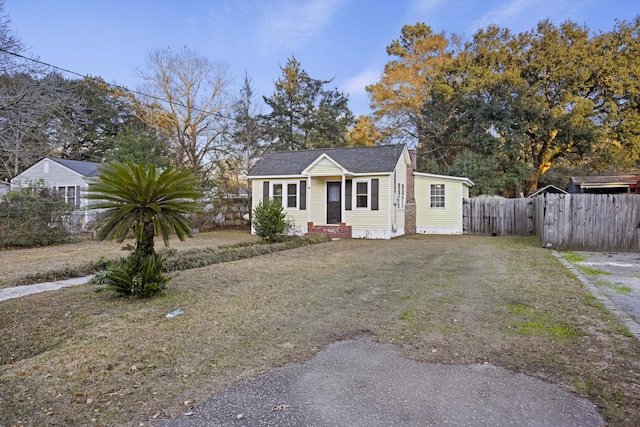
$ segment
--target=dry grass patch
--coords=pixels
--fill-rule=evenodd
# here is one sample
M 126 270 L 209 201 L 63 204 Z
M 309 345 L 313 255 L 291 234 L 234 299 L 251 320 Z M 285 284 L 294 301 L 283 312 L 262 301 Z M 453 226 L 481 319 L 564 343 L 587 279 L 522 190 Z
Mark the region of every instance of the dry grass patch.
M 87 239 L 79 242 L 45 247 L 26 249 L 0 250 L 0 288 L 82 276 L 92 273 L 102 258 L 115 259 L 126 256 L 128 252 L 123 250 L 123 246 L 136 244 L 133 240 L 121 243 L 100 241 Z M 216 248 L 223 245 L 231 245 L 246 242 L 258 242 L 257 236 L 251 236 L 248 230 L 224 230 L 197 234 L 183 242 L 174 237 L 170 242 L 170 248 L 175 249 L 178 253 L 195 249 L 208 248 Z M 163 250 L 164 246 L 162 239 L 156 239 L 156 250 Z
M 3 302 L 0 314 L 1 359 L 5 364 L 0 367 L 0 418 L 12 425 L 135 425 L 151 423 L 155 419 L 180 415 L 212 393 L 286 363 L 306 361 L 327 343 L 368 331 L 381 341 L 397 343 L 413 359 L 430 362 L 465 364 L 485 361 L 547 380 L 595 402 L 611 425 L 632 425 L 640 416 L 640 346 L 612 315 L 602 309 L 549 251 L 539 248 L 534 239 L 469 236 L 414 236 L 386 241 L 342 240 L 178 273 L 164 297 L 143 301 L 123 301 L 85 286 Z M 185 314 L 167 320 L 164 314 L 179 307 Z

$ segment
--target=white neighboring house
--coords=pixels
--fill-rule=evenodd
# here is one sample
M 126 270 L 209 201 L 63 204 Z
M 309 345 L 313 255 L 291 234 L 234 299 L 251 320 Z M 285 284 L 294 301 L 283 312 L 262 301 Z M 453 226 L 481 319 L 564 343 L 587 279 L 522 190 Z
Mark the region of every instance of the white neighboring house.
M 10 183 L 5 181 L 0 181 L 0 197 L 7 194 L 9 192 L 10 188 Z
M 11 190 L 24 187 L 41 180 L 45 182 L 45 185 L 58 192 L 64 197 L 65 202 L 75 207 L 73 218 L 74 224 L 83 229 L 87 226 L 95 216 L 95 212 L 88 210 L 88 200 L 82 196 L 88 188 L 89 179 L 99 175 L 98 169 L 100 163 L 45 157 L 14 177 L 11 181 Z

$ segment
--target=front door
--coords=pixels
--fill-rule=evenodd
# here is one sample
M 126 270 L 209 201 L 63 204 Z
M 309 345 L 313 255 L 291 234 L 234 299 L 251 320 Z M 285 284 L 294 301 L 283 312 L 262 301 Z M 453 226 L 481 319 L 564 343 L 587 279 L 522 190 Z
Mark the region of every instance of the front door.
M 341 182 L 327 182 L 327 224 L 339 224 L 341 221 Z

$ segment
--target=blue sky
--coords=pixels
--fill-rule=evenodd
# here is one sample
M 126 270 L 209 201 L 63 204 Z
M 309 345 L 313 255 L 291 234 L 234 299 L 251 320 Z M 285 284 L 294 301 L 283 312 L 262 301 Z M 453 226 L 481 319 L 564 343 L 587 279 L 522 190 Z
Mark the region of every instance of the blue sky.
M 533 29 L 538 22 L 547 18 L 557 24 L 569 19 L 588 26 L 593 32 L 613 30 L 615 19 L 632 21 L 640 12 L 640 4 L 635 0 L 175 0 L 5 0 L 5 12 L 12 19 L 11 28 L 29 49 L 28 54 L 44 61 L 85 75 L 100 76 L 107 81 L 135 89 L 141 82 L 135 75 L 137 69 L 143 68 L 148 52 L 157 48 L 169 47 L 176 49 L 186 46 L 211 60 L 228 65 L 235 78 L 237 91 L 246 70 L 258 94 L 268 96 L 273 93 L 273 82 L 281 76 L 280 69 L 293 54 L 313 79 L 334 79 L 332 86 L 348 94 L 352 111 L 357 115 L 370 113 L 365 86 L 378 81 L 385 65 L 390 60 L 384 48 L 394 39 L 398 38 L 403 25 L 424 22 L 435 31 L 471 36 L 476 30 L 493 23 L 517 32 Z

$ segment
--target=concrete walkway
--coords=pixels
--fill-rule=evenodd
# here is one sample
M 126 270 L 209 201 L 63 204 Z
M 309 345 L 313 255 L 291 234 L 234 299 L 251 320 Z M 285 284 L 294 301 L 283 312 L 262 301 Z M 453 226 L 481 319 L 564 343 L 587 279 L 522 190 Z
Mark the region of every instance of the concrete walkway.
M 566 268 L 574 274 L 577 278 L 596 298 L 601 303 L 622 322 L 635 337 L 640 340 L 640 325 L 636 319 L 632 318 L 629 314 L 637 313 L 640 314 L 640 291 L 636 291 L 636 295 L 631 295 L 626 297 L 613 295 L 613 297 L 606 295 L 602 288 L 596 285 L 584 274 L 570 262 L 565 259 L 560 253 L 554 250 L 553 253 Z M 628 270 L 623 273 L 618 271 L 617 274 L 624 277 L 626 283 L 640 290 L 640 262 L 636 261 L 632 263 L 627 262 L 630 257 L 638 258 L 638 254 L 611 253 L 606 255 L 584 252 L 578 253 L 585 256 L 591 261 L 577 263 L 576 264 L 590 267 L 594 265 L 606 271 L 607 273 L 612 274 L 617 270 Z M 592 261 L 595 259 L 605 256 L 609 259 L 607 263 L 600 262 L 595 265 Z M 606 276 L 608 280 L 623 279 L 618 276 Z
M 37 293 L 56 290 L 67 287 L 81 285 L 85 284 L 93 278 L 93 275 L 82 277 L 50 282 L 46 282 L 30 285 L 19 286 L 1 289 L 0 290 L 0 301 L 6 300 Z

